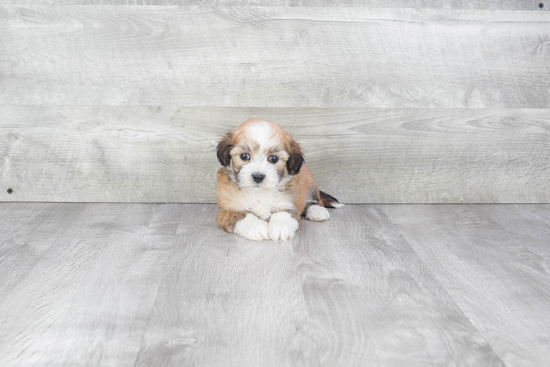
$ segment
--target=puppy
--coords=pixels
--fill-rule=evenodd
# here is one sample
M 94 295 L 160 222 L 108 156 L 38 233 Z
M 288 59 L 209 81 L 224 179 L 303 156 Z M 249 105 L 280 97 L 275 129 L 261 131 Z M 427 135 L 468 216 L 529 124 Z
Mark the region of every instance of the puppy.
M 344 206 L 333 197 L 321 191 L 305 165 L 300 146 L 278 124 L 258 119 L 249 119 L 223 137 L 217 147 L 217 157 L 223 167 L 218 170 L 216 191 L 217 203 L 220 208 L 217 218 L 217 224 L 227 232 L 235 233 L 251 240 L 287 240 L 292 238 L 298 228 L 301 215 L 312 221 L 326 221 L 330 215 L 326 208 L 339 208 Z

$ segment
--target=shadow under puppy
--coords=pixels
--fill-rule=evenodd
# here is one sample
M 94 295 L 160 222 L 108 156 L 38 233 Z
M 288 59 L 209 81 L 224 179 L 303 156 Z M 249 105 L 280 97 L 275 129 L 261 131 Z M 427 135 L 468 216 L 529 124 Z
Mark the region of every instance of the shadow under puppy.
M 251 240 L 287 240 L 292 238 L 298 228 L 301 215 L 312 221 L 326 221 L 330 216 L 326 208 L 339 208 L 344 206 L 331 196 L 321 191 L 305 165 L 300 146 L 278 124 L 258 119 L 250 119 L 225 135 L 217 146 L 217 157 L 223 167 L 218 171 L 216 191 L 217 203 L 220 208 L 217 218 L 217 224 L 227 232 L 235 233 Z

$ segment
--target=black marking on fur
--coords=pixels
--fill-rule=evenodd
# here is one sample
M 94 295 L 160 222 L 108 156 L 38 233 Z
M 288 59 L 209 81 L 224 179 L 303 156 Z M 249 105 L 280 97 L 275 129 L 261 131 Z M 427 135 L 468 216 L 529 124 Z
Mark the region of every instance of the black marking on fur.
M 321 200 L 323 201 L 323 206 L 329 208 L 336 208 L 331 204 L 339 204 L 339 202 L 337 199 L 330 195 L 322 191 L 319 191 Z
M 220 141 L 218 144 L 217 149 L 217 156 L 219 161 L 222 166 L 227 167 L 230 163 L 231 159 L 230 152 L 233 147 L 232 142 L 232 137 L 231 133 L 227 133 Z
M 305 215 L 306 214 L 309 207 L 313 205 L 319 205 L 319 199 L 317 196 L 317 192 L 318 192 L 315 187 L 310 187 L 307 194 L 306 199 L 306 204 L 301 214 L 301 215 Z
M 287 168 L 290 175 L 295 175 L 299 173 L 302 165 L 305 161 L 300 148 L 298 144 L 292 141 L 291 140 L 289 150 L 289 158 L 287 162 Z

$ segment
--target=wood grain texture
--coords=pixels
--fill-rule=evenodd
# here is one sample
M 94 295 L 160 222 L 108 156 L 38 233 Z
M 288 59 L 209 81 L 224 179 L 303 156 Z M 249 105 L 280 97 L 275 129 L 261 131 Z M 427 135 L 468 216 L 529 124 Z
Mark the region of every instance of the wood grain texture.
M 505 366 L 500 359 L 424 265 L 379 207 L 350 206 L 340 211 L 331 211 L 333 217 L 326 223 L 307 223 L 301 229 L 300 240 L 295 243 L 304 296 L 308 309 L 308 319 L 296 337 L 302 348 L 300 366 L 341 366 Z
M 147 107 L 137 106 L 126 107 L 92 106 L 54 107 L 0 106 L 0 156 L 0 201 L 137 202 L 214 202 L 215 174 L 219 166 L 215 153 L 216 143 L 225 132 L 246 119 L 256 116 L 281 123 L 303 145 L 307 164 L 322 189 L 346 203 L 550 203 L 550 110 L 523 109 L 519 110 L 457 109 L 404 110 L 308 108 L 194 108 L 166 106 Z M 12 194 L 7 193 L 7 187 L 14 190 Z
M 23 265 L 22 269 L 25 273 L 11 291 L 0 299 L 0 366 L 50 365 L 63 366 L 133 366 L 156 294 L 156 290 L 163 275 L 163 263 L 167 259 L 181 212 L 182 206 L 158 205 L 89 205 L 71 221 L 66 221 L 55 214 L 62 207 L 67 214 L 73 214 L 80 205 L 51 205 L 46 206 L 53 211 L 48 227 L 33 233 L 32 223 L 28 227 L 27 237 L 11 239 L 17 243 L 10 257 Z M 27 240 L 38 243 L 32 247 L 49 247 L 38 263 L 26 253 Z M 11 268 L 1 267 L 0 278 L 4 280 Z M 3 217 L 12 207 L 3 203 L 0 207 Z M 24 204 L 39 208 L 38 204 Z M 34 237 L 41 234 L 43 239 Z
M 3 204 L 0 210 L 0 259 L 0 303 L 6 299 L 14 288 L 40 260 L 51 247 L 56 245 L 58 240 L 73 224 L 75 219 L 84 208 L 84 205 L 73 205 L 69 206 L 58 204 L 34 204 L 14 203 L 12 204 Z M 65 223 L 66 227 L 61 227 L 59 223 Z
M 277 366 L 504 366 L 546 366 L 549 357 L 546 343 L 550 340 L 548 270 L 550 205 L 395 205 L 353 206 L 331 211 L 332 218 L 326 223 L 303 222 L 293 242 L 251 242 L 215 227 L 216 205 L 91 204 L 0 203 L 0 334 L 0 363 L 3 367 L 40 365 L 187 366 L 237 366 L 254 365 Z M 18 270 L 6 262 L 20 266 L 18 277 L 14 282 L 9 273 Z
M 378 366 L 421 365 L 471 365 L 502 366 L 500 360 L 430 274 L 426 270 L 403 240 L 396 244 L 383 239 L 378 243 L 380 247 L 390 246 L 393 250 L 368 250 L 373 245 L 363 240 L 375 230 L 362 228 L 368 220 L 359 207 L 350 207 L 349 213 L 340 216 L 336 210 L 332 222 L 319 224 L 304 221 L 298 237 L 292 243 L 276 242 L 255 243 L 219 230 L 211 232 L 212 220 L 217 210 L 215 206 L 192 206 L 188 216 L 184 216 L 178 232 L 178 244 L 168 264 L 168 273 L 159 292 L 136 365 L 191 366 L 236 366 L 251 365 L 274 366 L 358 366 L 373 363 Z M 353 235 L 343 241 L 337 230 L 343 226 Z M 376 230 L 389 231 L 385 222 Z M 365 268 L 365 262 L 374 266 Z
M 299 279 L 295 267 L 291 243 L 266 241 L 258 243 L 223 231 L 215 226 L 215 218 L 218 208 L 213 205 L 188 205 L 181 221 L 176 238 L 176 245 L 167 265 L 167 274 L 160 289 L 154 306 L 135 366 L 289 366 L 292 359 L 289 349 L 296 329 L 307 316 Z
M 539 7 L 541 0 L 424 0 L 395 0 L 390 2 L 385 0 L 291 0 L 176 0 L 41 0 L 39 4 L 46 5 L 167 5 L 198 5 L 221 6 L 278 6 L 301 7 L 345 7 L 368 8 L 422 8 L 449 9 L 473 9 L 496 10 L 532 10 L 543 11 L 547 10 L 548 6 Z M 0 0 L 0 5 L 35 5 L 37 0 Z
M 443 206 L 423 205 L 419 206 L 384 206 L 382 212 L 387 213 L 389 220 L 397 226 L 407 241 L 460 307 L 507 366 L 545 366 L 550 358 L 548 346 L 550 339 L 550 290 L 549 259 L 550 205 L 520 206 Z
M 1 105 L 145 105 L 295 107 L 451 108 L 550 108 L 550 65 L 549 61 L 550 14 L 545 11 L 351 8 L 347 7 L 191 6 L 62 6 L 2 5 L 0 9 L 0 69 L 3 79 L 0 85 Z

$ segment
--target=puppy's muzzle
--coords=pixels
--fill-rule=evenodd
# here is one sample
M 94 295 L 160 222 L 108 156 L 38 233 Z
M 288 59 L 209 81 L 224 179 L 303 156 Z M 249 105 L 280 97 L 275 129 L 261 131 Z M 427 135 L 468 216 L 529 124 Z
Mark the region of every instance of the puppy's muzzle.
M 254 182 L 259 183 L 260 183 L 264 180 L 265 176 L 266 175 L 257 172 L 257 173 L 252 174 L 252 179 L 253 177 Z

